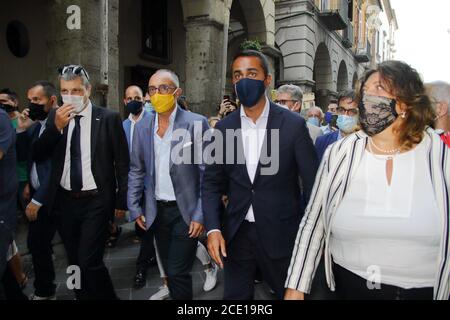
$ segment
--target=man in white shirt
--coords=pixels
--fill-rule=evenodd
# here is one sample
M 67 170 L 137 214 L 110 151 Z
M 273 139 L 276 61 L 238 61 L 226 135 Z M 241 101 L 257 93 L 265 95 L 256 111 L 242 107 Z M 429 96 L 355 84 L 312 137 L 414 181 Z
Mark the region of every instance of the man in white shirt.
M 240 53 L 234 58 L 232 68 L 233 82 L 238 97 L 242 105 L 239 111 L 234 112 L 217 124 L 215 129 L 224 137 L 222 142 L 213 141 L 223 146 L 223 152 L 217 161 L 206 166 L 202 196 L 202 202 L 208 236 L 208 247 L 210 255 L 225 272 L 224 300 L 253 300 L 255 272 L 258 267 L 261 271 L 263 278 L 275 292 L 279 299 L 283 298 L 285 280 L 298 226 L 313 186 L 318 165 L 317 157 L 305 121 L 300 115 L 270 103 L 265 94 L 271 82 L 272 78 L 268 71 L 267 58 L 260 52 L 249 50 Z M 222 195 L 227 195 L 229 202 L 223 214 L 222 210 Z M 229 133 L 233 133 L 233 140 L 228 139 Z M 303 184 L 303 194 L 301 191 L 300 178 Z M 231 153 L 235 159 L 228 159 Z
M 52 161 L 52 172 L 48 194 L 48 209 L 57 219 L 57 227 L 67 252 L 69 264 L 80 268 L 81 280 L 81 288 L 74 289 L 78 300 L 112 300 L 117 299 L 108 270 L 103 262 L 103 256 L 111 215 L 122 216 L 127 208 L 126 204 L 127 182 L 129 167 L 129 153 L 120 115 L 105 108 L 93 106 L 90 99 L 91 86 L 87 72 L 82 66 L 70 65 L 60 68 L 60 90 L 65 105 L 50 114 L 45 130 L 36 142 L 32 151 L 34 162 L 51 157 Z

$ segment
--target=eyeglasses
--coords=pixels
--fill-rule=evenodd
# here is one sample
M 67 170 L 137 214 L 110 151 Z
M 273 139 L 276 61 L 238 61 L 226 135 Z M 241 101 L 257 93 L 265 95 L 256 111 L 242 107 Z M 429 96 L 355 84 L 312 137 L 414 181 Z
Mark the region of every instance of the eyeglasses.
M 343 107 L 338 107 L 336 110 L 339 115 L 344 115 L 354 116 L 358 115 L 358 109 L 354 108 L 350 109 L 346 109 Z
M 277 104 L 286 105 L 287 102 L 294 102 L 294 103 L 298 101 L 295 100 L 275 100 L 274 102 Z
M 177 89 L 178 88 L 174 86 L 164 85 L 160 85 L 159 87 L 149 86 L 148 88 L 148 92 L 150 96 L 153 96 L 157 91 L 161 94 L 168 94 L 170 91 L 171 90 Z
M 65 65 L 67 66 L 60 67 L 58 70 L 58 71 L 61 76 L 68 73 L 72 73 L 76 75 L 84 75 L 89 81 L 90 79 L 89 75 L 87 72 L 82 66 L 78 65 Z

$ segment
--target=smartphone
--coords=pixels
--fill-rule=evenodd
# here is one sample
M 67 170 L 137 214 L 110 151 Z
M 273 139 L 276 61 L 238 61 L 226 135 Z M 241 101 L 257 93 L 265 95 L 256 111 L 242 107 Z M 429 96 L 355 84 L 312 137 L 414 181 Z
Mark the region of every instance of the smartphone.
M 230 101 L 231 100 L 229 95 L 224 95 L 223 98 L 223 100 Z

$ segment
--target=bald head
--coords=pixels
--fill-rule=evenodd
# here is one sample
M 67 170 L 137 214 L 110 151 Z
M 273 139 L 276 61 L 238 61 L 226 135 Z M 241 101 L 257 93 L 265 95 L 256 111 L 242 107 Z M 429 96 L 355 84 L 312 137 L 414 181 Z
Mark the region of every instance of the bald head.
M 143 92 L 141 88 L 137 86 L 133 85 L 127 88 L 125 92 L 124 104 L 128 104 L 130 102 L 134 100 L 139 101 L 143 101 L 144 99 Z

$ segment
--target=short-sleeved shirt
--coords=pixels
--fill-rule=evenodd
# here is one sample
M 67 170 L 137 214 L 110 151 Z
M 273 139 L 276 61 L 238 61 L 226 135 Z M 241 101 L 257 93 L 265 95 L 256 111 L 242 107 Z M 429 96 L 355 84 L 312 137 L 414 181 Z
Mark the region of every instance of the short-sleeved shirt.
M 17 160 L 17 170 L 18 178 L 20 182 L 27 182 L 28 180 L 27 163 L 26 157 L 27 153 L 27 146 L 19 143 L 16 144 Z M 16 119 L 11 120 L 13 127 L 16 131 L 17 133 L 18 122 L 18 118 L 14 118 Z M 20 134 L 27 134 L 24 132 Z
M 11 230 L 14 230 L 17 218 L 16 215 L 17 206 L 16 197 L 18 186 L 18 180 L 16 168 L 17 164 L 16 155 L 16 132 L 13 127 L 11 121 L 6 112 L 0 109 L 0 150 L 4 156 L 0 160 L 0 224 L 4 225 Z

